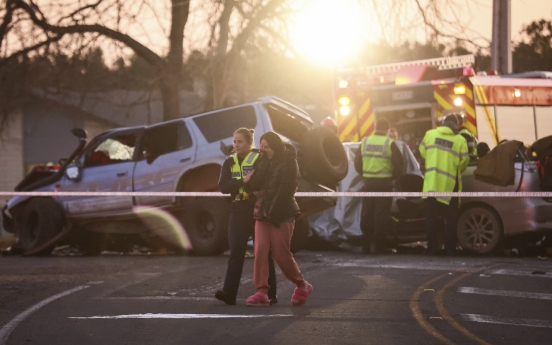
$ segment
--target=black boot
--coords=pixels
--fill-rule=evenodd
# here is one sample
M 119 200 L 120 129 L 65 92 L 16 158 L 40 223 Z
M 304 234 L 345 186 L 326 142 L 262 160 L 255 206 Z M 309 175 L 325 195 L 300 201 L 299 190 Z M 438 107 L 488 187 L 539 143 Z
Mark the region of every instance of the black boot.
M 278 303 L 278 299 L 276 295 L 272 296 L 268 296 L 268 298 L 270 302 L 269 306 L 270 305 L 273 305 Z
M 236 293 L 231 292 L 226 290 L 220 290 L 215 293 L 215 298 L 219 300 L 224 302 L 229 305 L 236 305 Z

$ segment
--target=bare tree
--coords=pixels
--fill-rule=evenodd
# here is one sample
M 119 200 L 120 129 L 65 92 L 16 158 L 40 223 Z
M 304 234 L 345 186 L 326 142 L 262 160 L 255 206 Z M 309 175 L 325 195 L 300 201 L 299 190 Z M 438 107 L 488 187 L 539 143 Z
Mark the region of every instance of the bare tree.
M 201 36 L 197 22 L 187 26 L 190 17 L 202 10 L 209 32 L 202 42 L 193 42 L 193 47 L 203 52 L 209 61 L 208 75 L 211 87 L 209 107 L 215 108 L 225 105 L 233 96 L 236 85 L 240 84 L 238 72 L 249 54 L 260 44 L 268 44 L 272 49 L 279 48 L 281 53 L 294 50 L 289 46 L 287 25 L 286 21 L 296 8 L 297 1 L 285 0 L 216 0 L 191 2 L 190 0 L 137 0 L 133 1 L 115 0 L 4 0 L 0 5 L 0 68 L 35 54 L 47 56 L 50 51 L 57 49 L 68 55 L 85 47 L 102 46 L 112 61 L 122 56 L 128 61 L 130 55 L 137 56 L 150 65 L 156 76 L 154 83 L 161 91 L 164 108 L 164 119 L 179 118 L 179 87 L 181 83 L 185 43 Z M 481 0 L 357 0 L 367 12 L 376 17 L 384 37 L 391 43 L 398 43 L 409 35 L 410 30 L 425 29 L 429 37 L 469 40 L 463 16 Z
M 6 0 L 0 32 L 1 66 L 18 57 L 49 48 L 54 43 L 65 45 L 67 50 L 78 50 L 82 45 L 97 44 L 101 38 L 108 39 L 120 50 L 127 48 L 152 66 L 157 75 L 164 105 L 164 119 L 179 118 L 178 86 L 183 64 L 183 51 L 184 29 L 188 20 L 190 4 L 190 0 L 170 0 L 170 24 L 165 53 L 159 48 L 157 53 L 144 42 L 134 37 L 138 33 L 127 29 L 139 26 L 138 20 L 148 8 L 155 13 L 155 3 L 145 0 L 129 5 L 126 1 L 114 0 L 74 1 L 72 7 L 68 1 L 53 0 L 45 1 Z M 142 33 L 148 30 L 144 28 Z
M 474 13 L 486 7 L 491 7 L 490 3 L 479 0 L 358 0 L 365 14 L 376 21 L 378 29 L 384 41 L 393 45 L 420 38 L 420 31 L 424 31 L 425 41 L 435 41 L 440 40 L 448 42 L 464 42 L 476 48 L 489 45 L 489 40 L 483 37 L 472 26 L 471 18 Z

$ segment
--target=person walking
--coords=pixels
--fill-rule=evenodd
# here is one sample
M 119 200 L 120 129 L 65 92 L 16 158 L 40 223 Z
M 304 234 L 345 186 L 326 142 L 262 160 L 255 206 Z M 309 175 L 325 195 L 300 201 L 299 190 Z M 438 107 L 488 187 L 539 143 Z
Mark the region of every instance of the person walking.
M 234 132 L 233 141 L 233 152 L 223 164 L 219 180 L 219 188 L 222 193 L 231 195 L 233 201 L 228 231 L 230 254 L 223 289 L 215 292 L 215 297 L 229 305 L 235 305 L 238 290 L 242 274 L 248 240 L 254 234 L 255 221 L 253 214 L 255 198 L 248 187 L 252 172 L 256 165 L 260 154 L 258 150 L 253 149 L 254 141 L 254 130 L 245 128 L 239 128 Z M 271 304 L 277 303 L 276 290 L 276 278 L 274 262 L 270 255 L 265 259 L 268 266 L 268 278 L 270 285 L 268 292 L 268 298 Z
M 363 178 L 362 192 L 392 192 L 394 179 L 400 176 L 403 170 L 403 159 L 400 151 L 394 140 L 388 137 L 389 123 L 386 119 L 379 119 L 376 123 L 374 134 L 362 139 L 360 146 L 355 156 L 355 169 Z M 363 252 L 367 254 L 376 254 L 385 251 L 386 231 L 390 228 L 392 197 L 369 197 L 362 199 L 361 229 L 363 236 Z
M 469 156 L 467 142 L 461 135 L 457 135 L 459 128 L 459 124 L 455 113 L 446 117 L 441 126 L 427 131 L 419 148 L 421 155 L 425 161 L 425 172 L 423 188 L 423 192 L 462 192 L 462 174 L 466 169 L 469 162 Z M 445 251 L 452 256 L 456 250 L 456 226 L 458 214 L 459 197 L 424 197 L 424 206 L 426 215 L 427 247 L 427 254 L 433 255 L 438 253 L 437 240 L 437 216 L 443 216 L 446 224 L 445 241 Z
M 294 227 L 295 218 L 301 213 L 294 197 L 298 184 L 299 171 L 296 158 L 296 151 L 291 145 L 283 143 L 280 137 L 275 132 L 267 132 L 261 138 L 261 149 L 262 157 L 258 168 L 254 172 L 252 178 L 252 189 L 260 189 L 255 207 L 254 216 L 256 220 L 255 229 L 255 235 L 254 284 L 257 292 L 246 300 L 247 306 L 269 306 L 269 300 L 267 293 L 271 287 L 268 270 L 268 254 L 271 249 L 274 258 L 286 278 L 296 285 L 291 301 L 292 305 L 299 306 L 305 304 L 313 289 L 312 285 L 305 280 L 290 250 L 290 243 Z

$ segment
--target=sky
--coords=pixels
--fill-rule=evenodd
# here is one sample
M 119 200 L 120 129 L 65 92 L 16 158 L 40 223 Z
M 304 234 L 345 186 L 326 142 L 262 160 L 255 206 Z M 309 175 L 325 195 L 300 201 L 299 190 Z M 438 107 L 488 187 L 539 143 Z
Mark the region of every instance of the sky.
M 514 40 L 519 40 L 519 32 L 522 28 L 522 26 L 528 24 L 532 21 L 544 18 L 548 20 L 552 20 L 552 0 L 511 0 L 512 4 L 512 15 L 511 19 L 512 31 L 511 35 Z M 477 13 L 474 12 L 473 23 L 483 35 L 488 38 L 491 38 L 492 22 L 492 0 L 482 0 L 481 3 L 488 3 L 488 5 L 482 5 Z
M 384 8 L 386 1 L 332 0 L 299 0 L 298 3 L 306 4 L 295 18 L 290 29 L 292 44 L 300 55 L 314 62 L 324 65 L 338 63 L 352 57 L 366 41 L 377 42 L 384 36 L 388 42 L 403 42 L 407 40 L 416 40 L 422 42 L 428 37 L 428 33 L 412 1 L 401 1 L 399 6 Z M 493 0 L 470 0 L 470 7 L 448 7 L 448 19 L 458 17 L 458 20 L 470 30 L 465 32 L 469 39 L 482 38 L 487 40 L 475 39 L 480 46 L 487 46 L 492 34 L 492 8 Z M 511 0 L 512 5 L 511 22 L 511 33 L 513 41 L 518 41 L 522 38 L 519 34 L 523 25 L 528 24 L 532 21 L 542 19 L 552 20 L 552 0 Z M 391 18 L 379 18 L 378 13 L 388 11 L 395 13 Z M 464 0 L 452 0 L 459 4 L 465 4 Z M 377 22 L 386 23 L 383 30 Z M 398 26 L 403 28 L 400 30 L 392 30 Z M 369 6 L 377 2 L 377 7 Z M 440 29 L 446 30 L 446 26 Z

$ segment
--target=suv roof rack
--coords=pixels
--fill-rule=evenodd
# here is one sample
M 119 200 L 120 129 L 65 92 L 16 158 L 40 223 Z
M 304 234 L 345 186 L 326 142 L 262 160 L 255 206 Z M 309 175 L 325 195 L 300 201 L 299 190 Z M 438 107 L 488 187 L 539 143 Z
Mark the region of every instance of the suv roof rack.
M 395 72 L 404 67 L 424 65 L 425 66 L 432 66 L 436 67 L 440 70 L 459 68 L 462 68 L 474 64 L 475 58 L 473 54 L 466 55 L 454 56 L 429 59 L 418 60 L 396 63 L 369 66 L 358 68 L 347 68 L 339 69 L 339 73 L 347 73 L 360 72 L 366 76 L 372 76 Z

